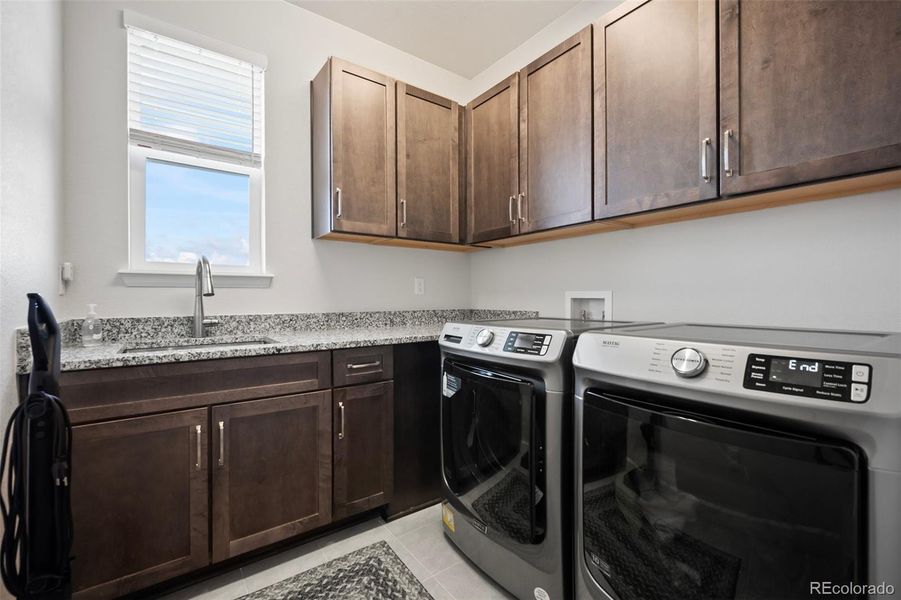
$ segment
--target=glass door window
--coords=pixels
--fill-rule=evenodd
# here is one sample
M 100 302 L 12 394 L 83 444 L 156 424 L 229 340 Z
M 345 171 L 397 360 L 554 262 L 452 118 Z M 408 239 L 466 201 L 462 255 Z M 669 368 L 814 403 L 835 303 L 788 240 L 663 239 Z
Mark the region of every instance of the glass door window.
M 761 600 L 810 598 L 810 581 L 859 582 L 862 575 L 864 466 L 860 450 L 849 445 L 803 437 L 692 414 L 612 394 L 589 392 L 585 395 L 582 440 L 582 486 L 584 561 L 599 584 L 621 600 L 734 599 Z
M 544 481 L 543 396 L 540 392 L 540 385 L 530 379 L 469 365 L 447 361 L 443 375 L 442 423 L 443 467 L 447 485 L 459 502 L 487 535 L 520 544 L 537 544 L 543 539 L 545 523 Z

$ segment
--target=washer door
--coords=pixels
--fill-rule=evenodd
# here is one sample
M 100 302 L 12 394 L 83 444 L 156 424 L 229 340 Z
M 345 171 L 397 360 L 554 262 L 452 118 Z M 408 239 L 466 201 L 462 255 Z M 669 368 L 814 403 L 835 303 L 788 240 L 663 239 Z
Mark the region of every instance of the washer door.
M 580 494 L 583 561 L 592 578 L 610 595 L 621 600 L 704 599 L 770 599 L 811 598 L 812 582 L 863 582 L 864 468 L 862 454 L 856 447 L 707 417 L 608 393 L 589 391 L 584 395 Z
M 544 403 L 542 386 L 535 380 L 474 365 L 446 361 L 443 376 L 442 412 L 442 456 L 445 481 L 453 503 L 466 514 L 477 528 L 487 535 L 507 544 L 537 544 L 543 540 L 545 531 L 544 422 Z

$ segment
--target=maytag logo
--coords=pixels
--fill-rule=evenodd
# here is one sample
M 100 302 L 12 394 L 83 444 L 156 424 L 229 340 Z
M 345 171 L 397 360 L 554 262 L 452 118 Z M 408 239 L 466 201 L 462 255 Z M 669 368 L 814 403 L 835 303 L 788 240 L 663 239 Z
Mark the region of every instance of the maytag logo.
M 615 340 L 602 340 L 602 346 L 605 347 L 617 348 L 620 346 L 620 342 Z

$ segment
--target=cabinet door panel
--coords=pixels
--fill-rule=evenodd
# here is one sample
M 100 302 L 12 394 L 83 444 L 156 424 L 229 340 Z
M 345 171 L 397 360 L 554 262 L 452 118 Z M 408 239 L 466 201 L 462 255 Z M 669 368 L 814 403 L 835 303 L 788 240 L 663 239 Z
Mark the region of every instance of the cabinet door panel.
M 334 514 L 337 519 L 386 504 L 391 500 L 393 489 L 393 382 L 387 382 L 350 387 L 334 390 L 334 454 Z
M 397 87 L 398 209 L 398 236 L 429 241 L 459 242 L 459 165 L 461 116 L 458 104 L 429 92 L 398 82 Z
M 511 198 L 518 194 L 519 179 L 518 102 L 518 75 L 515 74 L 471 102 L 466 110 L 467 162 L 467 207 L 469 219 L 468 241 L 472 243 L 511 236 L 519 233 L 519 225 L 513 214 L 513 202 Z
M 391 236 L 395 235 L 396 212 L 395 115 L 395 83 L 393 79 L 333 58 L 332 63 L 331 99 L 333 180 L 335 197 L 332 206 L 332 223 L 335 231 Z M 337 189 L 341 189 L 339 201 Z
M 331 515 L 331 392 L 321 391 L 306 394 L 217 406 L 212 409 L 213 446 L 212 461 L 213 483 L 213 561 L 220 561 L 298 534 L 328 523 Z
M 622 5 L 595 25 L 595 217 L 600 218 L 633 213 L 717 197 L 716 44 L 716 4 L 708 0 L 673 2 L 662 0 L 639 0 Z
M 722 172 L 722 192 L 733 194 L 899 166 L 901 162 L 901 41 L 898 31 L 901 13 L 900 2 L 829 0 L 723 0 L 720 11 L 720 100 L 721 136 L 731 130 L 728 147 L 731 173 Z
M 207 408 L 73 427 L 73 471 L 71 495 L 75 532 L 73 552 L 73 587 L 76 598 L 112 598 L 140 589 L 209 564 L 208 521 Z
M 521 232 L 531 232 L 592 220 L 592 115 L 591 28 L 587 27 L 522 70 L 520 74 L 520 169 L 521 215 Z

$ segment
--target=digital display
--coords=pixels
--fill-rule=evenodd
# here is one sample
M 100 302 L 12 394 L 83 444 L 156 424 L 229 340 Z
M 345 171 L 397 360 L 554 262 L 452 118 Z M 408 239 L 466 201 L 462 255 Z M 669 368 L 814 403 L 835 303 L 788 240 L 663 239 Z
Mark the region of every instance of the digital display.
M 515 340 L 514 345 L 515 348 L 532 348 L 537 336 L 528 334 L 518 334 Z
M 822 387 L 824 365 L 821 361 L 814 361 L 784 358 L 772 358 L 770 365 L 769 380 L 773 382 L 816 387 Z

